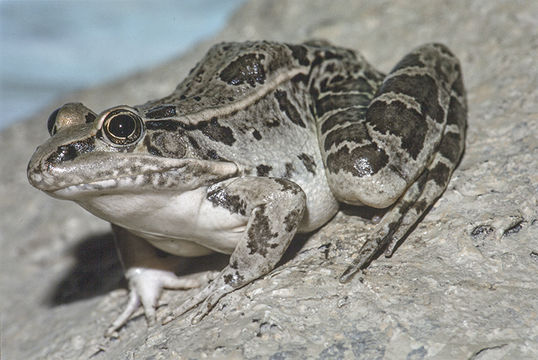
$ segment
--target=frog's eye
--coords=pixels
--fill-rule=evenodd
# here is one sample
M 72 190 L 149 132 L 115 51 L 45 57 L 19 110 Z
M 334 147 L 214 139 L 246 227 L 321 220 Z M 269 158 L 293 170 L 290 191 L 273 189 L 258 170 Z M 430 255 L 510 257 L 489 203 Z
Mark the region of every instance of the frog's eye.
M 59 108 L 52 112 L 48 119 L 47 124 L 47 128 L 50 135 L 51 136 L 52 136 L 57 132 L 56 123 L 57 116 L 61 108 Z
M 86 123 L 93 122 L 96 117 L 95 113 L 80 103 L 68 103 L 52 112 L 48 119 L 47 123 L 48 133 L 52 136 L 59 132 L 76 125 L 80 125 Z
M 104 120 L 102 128 L 104 134 L 112 143 L 120 145 L 129 145 L 140 139 L 142 133 L 143 125 L 141 118 L 135 113 L 127 109 L 118 109 L 107 114 Z

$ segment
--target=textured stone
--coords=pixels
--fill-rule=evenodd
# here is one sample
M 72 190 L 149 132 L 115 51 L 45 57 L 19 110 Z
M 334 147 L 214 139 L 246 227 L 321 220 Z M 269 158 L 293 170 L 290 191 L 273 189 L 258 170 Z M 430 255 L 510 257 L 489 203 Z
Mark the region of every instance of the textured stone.
M 0 222 L 1 350 L 4 359 L 66 359 L 85 358 L 100 359 L 255 358 L 288 359 L 298 358 L 345 359 L 405 358 L 414 359 L 538 359 L 538 224 L 537 220 L 538 166 L 538 71 L 536 61 L 538 54 L 537 1 L 441 0 L 369 1 L 271 0 L 247 2 L 222 33 L 168 64 L 107 85 L 73 94 L 25 122 L 0 132 Z M 337 279 L 373 224 L 363 212 L 345 207 L 329 225 L 309 236 L 297 238 L 283 262 L 267 276 L 222 299 L 215 310 L 195 326 L 186 317 L 148 330 L 143 315 L 131 320 L 115 340 L 102 337 L 110 321 L 121 311 L 126 299 L 108 225 L 71 203 L 54 200 L 29 187 L 25 175 L 26 164 L 35 147 L 47 137 L 45 123 L 49 113 L 63 102 L 80 101 L 97 111 L 116 104 L 136 104 L 168 94 L 211 44 L 223 40 L 267 39 L 294 42 L 323 37 L 337 44 L 359 49 L 369 60 L 387 72 L 408 50 L 431 40 L 446 43 L 462 61 L 469 102 L 469 124 L 466 153 L 445 194 L 389 260 L 382 256 L 349 284 L 341 285 Z M 172 308 L 197 290 L 164 293 L 163 300 Z M 196 259 L 186 263 L 184 267 L 201 266 Z M 166 305 L 157 311 L 161 319 L 166 313 Z M 212 257 L 205 264 L 215 263 Z

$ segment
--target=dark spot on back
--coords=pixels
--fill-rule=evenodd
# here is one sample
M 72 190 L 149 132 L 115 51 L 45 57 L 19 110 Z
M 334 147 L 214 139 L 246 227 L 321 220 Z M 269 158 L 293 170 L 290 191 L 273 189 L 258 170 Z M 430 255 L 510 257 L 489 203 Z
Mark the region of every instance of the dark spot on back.
M 291 82 L 296 84 L 299 83 L 308 84 L 309 80 L 309 79 L 308 75 L 301 73 L 300 73 L 291 78 Z
M 290 120 L 295 124 L 305 128 L 306 126 L 302 120 L 299 112 L 293 104 L 289 100 L 285 91 L 277 90 L 275 93 L 275 97 L 279 105 L 280 110 L 285 113 Z
M 227 65 L 220 73 L 220 79 L 230 85 L 236 86 L 245 83 L 249 84 L 251 87 L 255 87 L 256 83 L 263 84 L 266 76 L 263 64 L 265 57 L 263 54 L 253 53 L 255 54 L 246 54 L 239 57 Z
M 299 155 L 298 156 L 298 157 L 302 162 L 308 172 L 312 173 L 314 175 L 316 174 L 315 169 L 316 169 L 316 165 L 314 159 L 310 155 L 303 153 Z
M 263 165 L 263 164 L 256 167 L 257 172 L 257 176 L 264 177 L 268 176 L 270 171 L 272 170 L 272 167 L 267 165 Z
M 461 71 L 459 64 L 456 65 L 456 69 L 459 73 L 459 76 L 455 81 L 452 86 L 452 88 L 459 96 L 464 97 L 465 95 L 465 90 L 463 82 L 463 79 Z
M 300 45 L 295 45 L 285 44 L 289 47 L 292 52 L 292 56 L 298 61 L 300 65 L 304 66 L 308 66 L 310 63 L 309 59 L 307 57 L 307 50 L 304 46 Z
M 343 59 L 343 56 L 332 51 L 328 50 L 322 53 L 325 60 L 337 59 L 339 60 Z
M 232 145 L 236 140 L 231 129 L 231 128 L 221 125 L 218 121 L 216 117 L 213 117 L 208 123 L 207 121 L 201 122 L 197 125 L 204 135 L 215 141 L 220 142 L 227 145 Z
M 429 207 L 429 203 L 425 200 L 421 200 L 419 201 L 418 201 L 412 206 L 416 209 L 417 213 L 421 214 Z

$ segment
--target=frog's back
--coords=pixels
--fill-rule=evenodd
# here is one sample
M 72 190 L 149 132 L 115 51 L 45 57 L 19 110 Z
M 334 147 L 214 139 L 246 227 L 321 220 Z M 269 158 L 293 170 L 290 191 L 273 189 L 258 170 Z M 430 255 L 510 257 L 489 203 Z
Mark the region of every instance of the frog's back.
M 188 76 L 169 96 L 138 107 L 145 116 L 148 130 L 171 129 L 187 133 L 191 144 L 204 151 L 191 150 L 190 155 L 207 159 L 223 159 L 236 162 L 245 170 L 247 175 L 272 176 L 289 178 L 296 168 L 302 167 L 305 172 L 312 172 L 315 167 L 323 168 L 319 152 L 315 115 L 315 100 L 319 93 L 320 82 L 329 80 L 331 76 L 350 76 L 349 72 L 358 71 L 357 55 L 349 50 L 332 46 L 324 42 L 313 42 L 296 45 L 260 41 L 239 43 L 223 43 L 213 46 L 202 60 L 193 68 Z M 302 166 L 289 165 L 289 156 L 300 162 Z
M 170 96 L 138 107 L 145 116 L 149 142 L 154 148 L 163 136 L 170 136 L 170 129 L 174 129 L 184 138 L 188 138 L 186 155 L 198 158 L 236 162 L 242 175 L 284 178 L 294 181 L 305 191 L 309 203 L 308 210 L 332 213 L 338 208 L 327 182 L 317 134 L 316 111 L 330 112 L 339 109 L 337 104 L 316 101 L 333 91 L 340 91 L 331 82 L 351 78 L 369 66 L 363 59 L 351 50 L 335 47 L 323 42 L 313 42 L 297 45 L 261 41 L 241 43 L 223 43 L 214 46 Z M 320 226 L 319 221 L 313 221 L 313 226 Z

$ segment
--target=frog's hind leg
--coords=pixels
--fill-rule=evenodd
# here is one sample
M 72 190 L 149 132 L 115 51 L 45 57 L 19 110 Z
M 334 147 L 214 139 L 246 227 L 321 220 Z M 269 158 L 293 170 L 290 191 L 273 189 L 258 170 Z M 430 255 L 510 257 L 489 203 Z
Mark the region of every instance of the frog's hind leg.
M 410 230 L 435 202 L 441 195 L 447 187 L 450 177 L 461 157 L 464 149 L 466 126 L 466 104 L 462 84 L 455 83 L 455 88 L 451 93 L 451 97 L 446 126 L 444 130 L 442 139 L 431 163 L 385 216 L 378 225 L 375 232 L 369 236 L 349 267 L 345 271 L 340 278 L 340 282 L 347 282 L 356 272 L 365 267 L 379 254 L 380 250 L 385 249 L 385 256 L 390 257 L 399 243 L 403 240 Z
M 336 76 L 320 86 L 319 97 L 315 99 L 319 141 L 329 185 L 337 200 L 353 205 L 365 205 L 377 208 L 391 208 L 383 218 L 374 235 L 370 237 L 351 266 L 342 277 L 342 281 L 349 279 L 354 272 L 364 267 L 380 252 L 391 244 L 389 254 L 396 244 L 412 227 L 443 191 L 462 153 L 466 119 L 465 96 L 459 62 L 447 48 L 440 44 L 426 44 L 406 55 L 384 79 L 381 84 L 376 83 L 380 74 L 372 71 L 369 65 L 356 58 L 362 69 L 358 78 L 364 80 L 352 82 L 356 87 L 348 86 L 348 78 L 356 75 Z M 342 84 L 338 87 L 338 82 L 332 83 L 337 78 Z
M 407 209 L 407 211 L 399 211 L 404 214 L 396 231 L 395 231 L 385 252 L 386 257 L 391 257 L 398 244 L 405 236 L 408 232 L 444 192 L 447 186 L 451 176 L 462 155 L 464 149 L 466 126 L 466 107 L 465 100 L 454 94 L 451 101 L 448 120 L 438 151 L 435 155 L 434 159 L 422 175 L 426 180 L 423 186 L 419 180 L 419 186 L 423 187 L 422 192 L 414 202 L 401 205 L 403 209 Z

